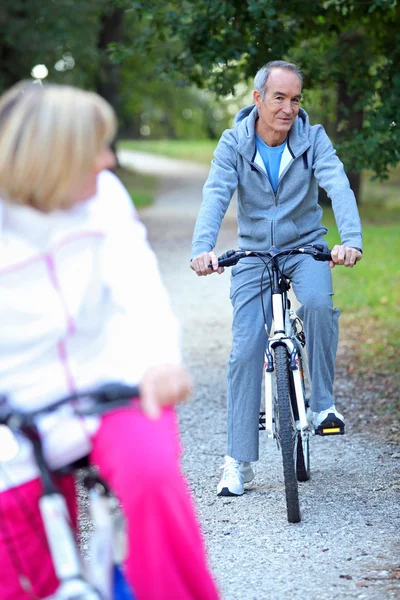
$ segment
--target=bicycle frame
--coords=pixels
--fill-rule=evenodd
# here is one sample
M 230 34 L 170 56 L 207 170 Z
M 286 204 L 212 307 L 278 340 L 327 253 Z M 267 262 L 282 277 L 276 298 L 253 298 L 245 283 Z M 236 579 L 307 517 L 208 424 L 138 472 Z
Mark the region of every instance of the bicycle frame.
M 248 257 L 259 257 L 263 262 L 270 275 L 272 308 L 274 323 L 273 333 L 269 338 L 266 345 L 264 366 L 265 376 L 265 413 L 259 413 L 259 429 L 267 430 L 267 436 L 276 440 L 282 456 L 288 522 L 297 523 L 301 520 L 298 492 L 298 481 L 305 482 L 310 478 L 310 451 L 309 447 L 310 435 L 315 432 L 308 420 L 311 411 L 308 411 L 306 384 L 311 383 L 308 372 L 305 348 L 305 340 L 303 332 L 296 327 L 301 322 L 291 309 L 287 294 L 291 284 L 279 267 L 278 258 L 295 254 L 307 254 L 319 261 L 332 261 L 331 251 L 326 251 L 322 245 L 311 245 L 280 251 L 276 246 L 265 252 L 238 250 L 229 250 L 218 258 L 218 265 L 222 267 L 235 265 L 240 259 Z M 261 288 L 260 298 L 263 304 L 263 293 Z M 213 265 L 209 263 L 208 268 L 212 269 Z M 268 257 L 268 262 L 262 260 Z M 266 322 L 266 331 L 269 336 Z
M 275 429 L 274 410 L 274 366 L 273 353 L 276 346 L 281 345 L 286 347 L 289 358 L 289 367 L 292 375 L 296 401 L 298 419 L 296 423 L 297 429 L 302 431 L 302 435 L 309 435 L 309 425 L 306 412 L 306 400 L 303 390 L 302 374 L 300 368 L 300 363 L 307 370 L 306 375 L 308 377 L 308 368 L 304 356 L 304 352 L 298 348 L 298 344 L 293 334 L 293 323 L 295 319 L 293 311 L 291 311 L 287 293 L 289 286 L 285 281 L 279 282 L 279 271 L 273 259 L 272 264 L 272 309 L 274 321 L 274 333 L 269 339 L 266 346 L 264 367 L 265 371 L 265 427 L 268 438 L 276 439 L 279 444 Z

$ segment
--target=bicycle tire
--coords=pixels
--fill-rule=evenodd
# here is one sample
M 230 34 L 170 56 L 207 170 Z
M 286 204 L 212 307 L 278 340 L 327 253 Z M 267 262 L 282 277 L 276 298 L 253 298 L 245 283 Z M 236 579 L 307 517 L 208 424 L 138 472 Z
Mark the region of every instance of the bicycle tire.
M 287 518 L 290 523 L 297 523 L 301 520 L 299 502 L 295 459 L 297 435 L 291 404 L 289 372 L 287 349 L 283 346 L 277 346 L 275 349 L 275 364 L 277 391 L 278 427 L 279 429 L 278 434 L 282 455 L 285 490 L 287 513 Z

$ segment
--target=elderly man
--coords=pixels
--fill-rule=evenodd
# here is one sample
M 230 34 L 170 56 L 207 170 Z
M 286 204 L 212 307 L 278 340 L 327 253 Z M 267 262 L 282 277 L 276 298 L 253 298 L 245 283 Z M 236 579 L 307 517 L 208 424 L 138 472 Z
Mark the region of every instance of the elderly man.
M 353 267 L 362 255 L 362 241 L 361 226 L 355 198 L 344 170 L 322 125 L 310 125 L 307 113 L 301 108 L 302 76 L 296 65 L 283 61 L 274 61 L 264 66 L 255 77 L 253 94 L 254 104 L 241 110 L 236 117 L 234 128 L 224 131 L 215 151 L 210 172 L 204 188 L 203 200 L 197 219 L 193 238 L 191 267 L 200 277 L 222 271 L 213 252 L 222 220 L 233 195 L 237 190 L 238 245 L 241 250 L 262 251 L 274 246 L 280 249 L 315 243 L 326 245 L 324 237 L 328 230 L 321 224 L 322 210 L 318 204 L 318 185 L 325 189 L 331 200 L 341 240 L 332 250 L 332 263 L 315 262 L 311 256 L 290 256 L 285 261 L 285 274 L 291 279 L 295 293 L 301 305 L 301 317 L 304 323 L 312 384 L 311 408 L 314 413 L 314 424 L 317 429 L 328 419 L 343 426 L 344 420 L 335 407 L 333 396 L 334 365 L 337 347 L 339 310 L 334 308 L 332 302 L 332 284 L 330 268 L 337 264 Z M 263 361 L 266 337 L 260 301 L 260 279 L 264 265 L 247 260 L 232 268 L 231 297 L 233 308 L 233 343 L 227 375 L 227 451 L 222 478 L 216 490 L 219 496 L 244 494 L 244 485 L 255 477 L 250 462 L 258 460 L 258 416 L 260 404 Z M 270 290 L 266 287 L 264 300 L 269 328 L 271 323 Z

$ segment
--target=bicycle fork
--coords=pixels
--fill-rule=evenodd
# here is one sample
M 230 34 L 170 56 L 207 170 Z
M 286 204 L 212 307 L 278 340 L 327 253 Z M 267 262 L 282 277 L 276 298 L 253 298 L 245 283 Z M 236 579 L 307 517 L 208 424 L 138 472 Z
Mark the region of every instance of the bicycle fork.
M 275 323 L 275 329 L 273 337 L 269 339 L 266 347 L 264 364 L 265 382 L 265 427 L 268 438 L 277 439 L 275 427 L 274 414 L 274 397 L 276 392 L 274 382 L 274 359 L 273 355 L 275 347 L 279 345 L 285 345 L 288 354 L 289 366 L 292 375 L 296 404 L 298 418 L 296 422 L 297 429 L 301 431 L 303 435 L 308 435 L 309 428 L 306 411 L 306 406 L 303 388 L 302 375 L 300 369 L 300 359 L 298 350 L 296 345 L 292 338 L 288 336 L 285 330 L 285 312 L 282 305 L 282 293 L 274 293 L 272 296 L 272 304 Z
M 84 486 L 88 490 L 90 501 L 90 515 L 95 528 L 90 542 L 91 557 L 89 573 L 89 578 L 101 593 L 101 598 L 105 600 L 119 599 L 124 600 L 134 600 L 133 592 L 129 588 L 121 566 L 125 557 L 127 545 L 124 520 L 119 510 L 117 501 L 104 481 L 96 475 L 87 475 L 84 480 Z
M 275 438 L 274 419 L 274 396 L 275 396 L 273 351 L 277 345 L 284 345 L 287 350 L 289 358 L 289 367 L 292 373 L 298 418 L 297 428 L 302 431 L 308 429 L 308 425 L 302 381 L 299 366 L 299 359 L 295 345 L 291 339 L 282 337 L 277 340 L 273 338 L 268 342 L 265 354 L 265 361 L 264 365 L 265 373 L 265 427 L 268 438 Z
M 39 500 L 39 507 L 56 575 L 59 581 L 59 586 L 54 597 L 61 600 L 102 600 L 100 593 L 86 579 L 81 558 L 78 551 L 75 535 L 71 522 L 66 500 L 54 482 L 51 472 L 43 456 L 42 444 L 36 426 L 33 425 L 24 429 L 25 434 L 32 443 L 35 456 L 40 472 L 43 486 L 43 493 Z

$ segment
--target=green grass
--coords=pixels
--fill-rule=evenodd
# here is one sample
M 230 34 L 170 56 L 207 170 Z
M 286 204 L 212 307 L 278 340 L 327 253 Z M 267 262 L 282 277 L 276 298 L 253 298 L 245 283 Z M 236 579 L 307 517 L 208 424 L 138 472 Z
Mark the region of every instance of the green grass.
M 352 269 L 336 266 L 333 272 L 335 295 L 335 304 L 342 310 L 342 323 L 351 325 L 352 331 L 356 325 L 359 363 L 378 371 L 399 372 L 400 366 L 398 348 L 400 336 L 400 270 L 399 266 L 400 248 L 400 200 L 390 193 L 386 193 L 386 188 L 390 188 L 391 183 L 382 185 L 377 182 L 372 183 L 364 182 L 365 190 L 364 201 L 360 208 L 360 213 L 363 226 L 363 259 Z M 331 247 L 339 241 L 332 210 L 324 209 L 324 223 L 329 229 L 327 240 Z M 375 204 L 377 195 L 381 204 Z
M 131 196 L 136 208 L 139 208 L 150 205 L 153 201 L 157 188 L 157 178 L 148 175 L 144 175 L 125 168 L 121 168 L 116 169 L 115 173 L 122 181 Z
M 133 150 L 166 156 L 168 157 L 192 161 L 209 165 L 213 157 L 213 153 L 218 141 L 206 140 L 120 140 L 117 147 L 121 149 Z

